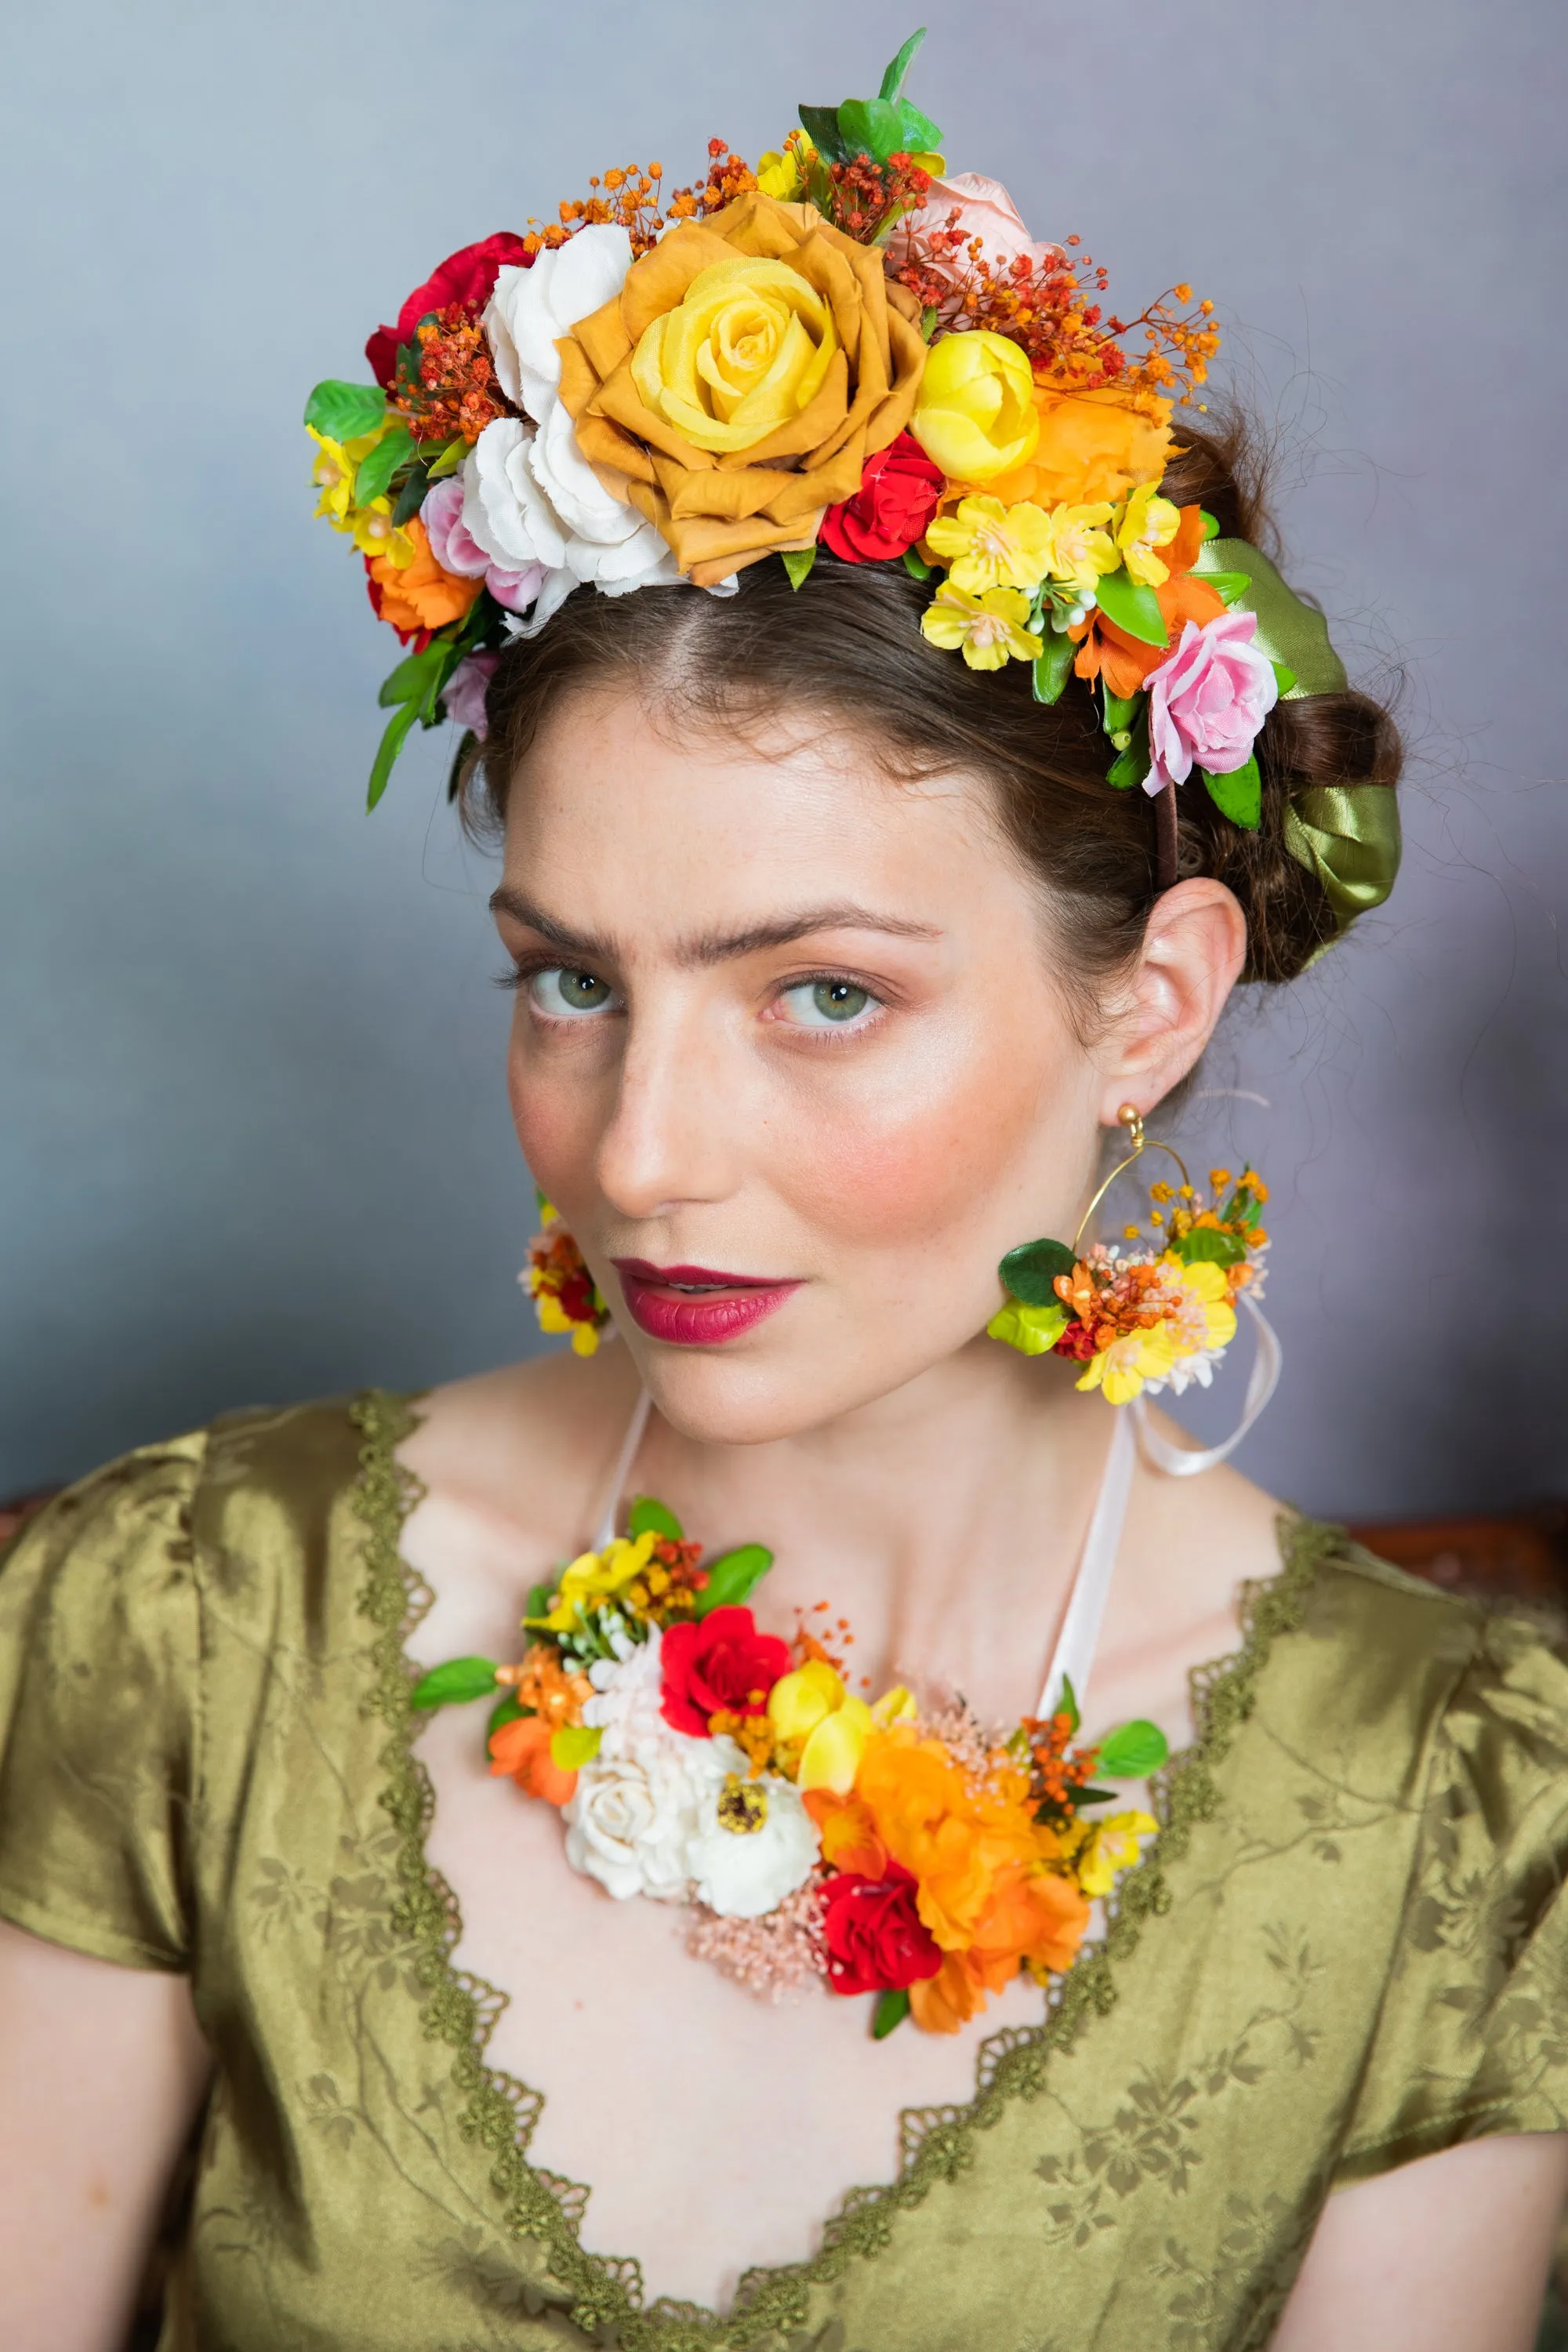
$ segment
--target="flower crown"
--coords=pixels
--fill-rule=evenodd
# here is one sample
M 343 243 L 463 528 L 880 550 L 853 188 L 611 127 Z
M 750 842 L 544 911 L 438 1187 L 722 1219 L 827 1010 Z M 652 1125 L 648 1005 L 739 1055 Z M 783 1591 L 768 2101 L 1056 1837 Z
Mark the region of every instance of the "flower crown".
M 1227 819 L 1249 830 L 1261 822 L 1256 739 L 1276 699 L 1345 689 L 1321 614 L 1294 596 L 1264 555 L 1161 491 L 1173 457 L 1172 408 L 1191 404 L 1219 343 L 1213 305 L 1180 284 L 1130 320 L 1103 306 L 1108 278 L 1078 247 L 1032 240 L 1003 187 L 975 173 L 946 178 L 939 128 L 902 94 L 922 31 L 903 45 L 873 100 L 813 108 L 754 171 L 714 139 L 706 177 L 666 195 L 660 163 L 608 170 L 549 226 L 492 236 L 446 260 L 365 346 L 374 383 L 321 383 L 306 404 L 318 509 L 363 557 L 371 604 L 409 649 L 380 690 L 391 716 L 370 774 L 374 807 L 410 730 L 451 719 L 466 730 L 459 759 L 484 735 L 487 685 L 507 642 L 537 635 L 579 586 L 610 595 L 682 582 L 723 595 L 742 566 L 776 556 L 801 589 L 822 547 L 847 563 L 899 563 L 932 588 L 923 635 L 980 671 L 1028 663 L 1037 700 L 1055 702 L 1073 675 L 1097 693 L 1108 741 L 1108 784 L 1162 796 L 1161 881 L 1174 880 L 1174 788 L 1195 777 Z M 1293 795 L 1286 845 L 1322 881 L 1340 925 L 1388 895 L 1399 853 L 1393 793 L 1355 782 Z

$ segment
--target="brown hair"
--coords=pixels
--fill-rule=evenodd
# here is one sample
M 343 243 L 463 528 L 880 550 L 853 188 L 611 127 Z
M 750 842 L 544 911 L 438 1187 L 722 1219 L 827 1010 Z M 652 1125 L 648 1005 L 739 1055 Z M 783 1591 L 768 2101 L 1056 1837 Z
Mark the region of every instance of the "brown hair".
M 470 830 L 500 824 L 517 769 L 551 713 L 571 691 L 621 682 L 639 691 L 661 716 L 719 728 L 800 714 L 819 715 L 868 744 L 888 774 L 912 781 L 951 772 L 976 773 L 992 786 L 1006 838 L 1048 887 L 1074 977 L 1089 985 L 1124 967 L 1137 949 L 1157 890 L 1154 810 L 1144 792 L 1107 786 L 1111 752 L 1092 690 L 1074 677 L 1054 707 L 1036 703 L 1026 663 L 983 673 L 925 641 L 918 622 L 931 592 L 896 563 L 848 565 L 823 550 L 798 593 L 780 562 L 762 561 L 741 572 L 739 593 L 726 600 L 668 586 L 607 598 L 592 589 L 574 591 L 538 637 L 508 647 L 489 687 L 487 743 L 460 761 L 455 787 Z M 1287 850 L 1283 820 L 1292 793 L 1333 782 L 1396 783 L 1402 756 L 1390 714 L 1368 695 L 1350 691 L 1276 704 L 1256 747 L 1263 781 L 1262 825 L 1249 834 L 1223 816 L 1200 787 L 1179 792 L 1178 875 L 1211 875 L 1235 892 L 1247 919 L 1247 980 L 1292 979 L 1337 927 L 1321 884 Z M 1178 503 L 1199 503 L 1216 518 L 1221 534 L 1266 546 L 1272 536 L 1258 484 L 1258 468 L 1244 427 L 1199 433 L 1183 425 L 1184 447 L 1162 487 Z

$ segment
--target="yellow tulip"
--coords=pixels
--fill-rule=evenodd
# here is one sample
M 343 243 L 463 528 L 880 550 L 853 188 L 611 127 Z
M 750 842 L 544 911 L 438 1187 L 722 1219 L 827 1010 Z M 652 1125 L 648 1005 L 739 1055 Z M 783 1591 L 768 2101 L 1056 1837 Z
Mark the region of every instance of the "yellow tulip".
M 1031 601 L 1021 590 L 994 588 L 975 598 L 946 580 L 921 620 L 922 631 L 929 641 L 948 650 L 962 649 L 966 664 L 973 668 L 989 670 L 1003 668 L 1008 659 L 1033 660 L 1043 651 L 1043 637 L 1026 629 Z
M 1115 539 L 1130 578 L 1142 584 L 1158 588 L 1170 577 L 1168 568 L 1155 551 L 1173 539 L 1181 524 L 1181 513 L 1173 503 L 1158 496 L 1154 485 L 1146 483 L 1130 494 L 1116 525 Z
M 800 1789 L 825 1788 L 840 1796 L 848 1794 L 853 1787 L 862 1754 L 873 1725 L 871 1710 L 858 1698 L 847 1694 L 838 1708 L 822 1719 L 806 1740 L 801 1757 L 797 1778 Z
M 949 564 L 949 577 L 956 587 L 973 595 L 1001 586 L 1032 593 L 1045 577 L 1054 560 L 1053 523 L 1040 508 L 1027 501 L 1005 508 L 995 497 L 976 495 L 964 498 L 952 514 L 937 518 L 927 528 L 926 541 L 932 551 Z
M 769 1693 L 767 1714 L 781 1741 L 805 1740 L 822 1721 L 843 1706 L 849 1694 L 838 1675 L 826 1662 L 815 1659 L 781 1677 Z
M 914 1718 L 918 1712 L 914 1697 L 908 1688 L 900 1685 L 891 1687 L 872 1706 L 870 1712 L 873 1723 L 879 1727 L 884 1728 L 895 1722 Z
M 951 479 L 982 484 L 1021 465 L 1031 456 L 1039 436 L 1040 419 L 1033 400 L 1034 380 L 1027 356 L 1017 344 L 989 330 L 946 334 L 928 352 L 910 429 L 925 451 Z
M 631 359 L 631 377 L 645 404 L 699 448 L 724 456 L 751 449 L 801 415 L 822 390 L 840 345 L 831 306 L 800 272 L 775 259 L 738 255 L 698 272 L 679 304 L 647 325 Z

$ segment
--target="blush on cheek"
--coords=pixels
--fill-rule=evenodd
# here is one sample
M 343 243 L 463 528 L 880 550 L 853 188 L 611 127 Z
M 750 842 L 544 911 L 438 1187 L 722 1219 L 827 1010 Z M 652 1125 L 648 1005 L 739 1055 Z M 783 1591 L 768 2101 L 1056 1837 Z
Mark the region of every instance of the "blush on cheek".
M 581 1196 L 585 1182 L 591 1181 L 595 1140 L 581 1097 L 551 1083 L 514 1051 L 508 1058 L 507 1090 L 514 1126 L 524 1161 L 540 1190 L 553 1202 Z

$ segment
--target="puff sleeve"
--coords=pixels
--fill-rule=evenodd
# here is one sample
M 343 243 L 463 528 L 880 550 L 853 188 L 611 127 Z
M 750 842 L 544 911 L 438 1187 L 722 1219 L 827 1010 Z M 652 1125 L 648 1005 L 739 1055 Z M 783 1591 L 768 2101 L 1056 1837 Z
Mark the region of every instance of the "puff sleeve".
M 0 1916 L 47 1939 L 123 1965 L 179 1972 L 190 1965 L 189 1849 L 198 1794 L 200 1628 L 190 1517 L 205 1446 L 200 1436 L 134 1454 L 82 1481 L 26 1524 L 0 1564 Z
M 1472 1662 L 1457 1682 L 1438 1727 L 1397 1957 L 1362 2078 L 1352 2122 L 1335 2176 L 1337 2185 L 1366 2178 L 1468 2139 L 1500 2134 L 1568 2131 L 1568 1665 L 1527 1625 L 1502 1618 L 1488 1621 Z

